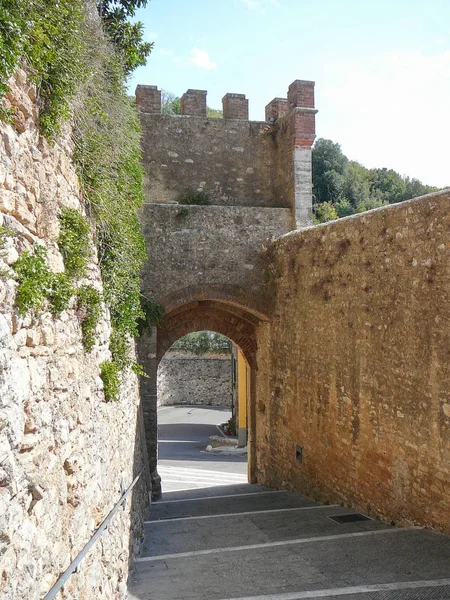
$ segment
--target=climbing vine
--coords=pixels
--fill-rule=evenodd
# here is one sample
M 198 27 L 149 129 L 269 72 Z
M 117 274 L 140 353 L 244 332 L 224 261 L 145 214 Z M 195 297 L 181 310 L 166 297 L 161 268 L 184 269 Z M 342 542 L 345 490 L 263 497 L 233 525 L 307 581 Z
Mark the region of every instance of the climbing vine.
M 65 208 L 61 211 L 58 247 L 63 257 L 65 273 L 53 274 L 48 269 L 44 248 L 40 247 L 22 254 L 14 266 L 19 284 L 16 301 L 21 313 L 43 309 L 47 302 L 55 316 L 69 306 L 70 300 L 75 294 L 85 349 L 90 352 L 95 343 L 95 334 L 104 302 L 110 313 L 112 328 L 110 347 L 112 358 L 101 369 L 106 398 L 114 399 L 123 371 L 128 368 L 143 372 L 130 353 L 131 340 L 141 329 L 159 320 L 161 309 L 156 304 L 152 307 L 141 298 L 140 272 L 147 253 L 137 214 L 143 200 L 143 172 L 141 164 L 140 127 L 136 106 L 126 93 L 126 75 L 146 58 L 152 46 L 142 41 L 142 26 L 126 26 L 126 19 L 133 15 L 135 3 L 124 3 L 120 11 L 104 12 L 105 4 L 97 6 L 102 20 L 86 18 L 84 0 L 3 0 L 0 9 L 0 100 L 8 90 L 8 80 L 18 66 L 26 65 L 38 89 L 40 129 L 50 141 L 60 133 L 62 124 L 69 116 L 73 125 L 74 157 L 89 218 L 72 209 Z M 94 236 L 104 289 L 103 297 L 93 286 L 83 285 L 76 291 L 76 281 L 87 275 L 87 265 L 91 252 L 90 241 L 91 231 Z M 0 118 L 9 119 L 13 116 L 9 108 L 2 107 Z M 115 3 L 107 3 L 108 11 Z
M 60 217 L 60 231 L 58 241 L 58 247 L 62 255 L 65 268 L 67 275 L 74 277 L 83 277 L 86 273 L 87 261 L 91 254 L 90 241 L 90 225 L 88 220 L 82 216 L 80 212 L 74 209 L 66 207 L 62 209 Z
M 24 61 L 28 67 L 39 94 L 41 132 L 50 139 L 60 132 L 61 123 L 70 116 L 70 106 L 73 96 L 86 72 L 85 55 L 86 48 L 82 32 L 84 17 L 84 4 L 79 0 L 2 0 L 0 11 L 0 99 L 8 90 L 7 81 L 17 67 Z

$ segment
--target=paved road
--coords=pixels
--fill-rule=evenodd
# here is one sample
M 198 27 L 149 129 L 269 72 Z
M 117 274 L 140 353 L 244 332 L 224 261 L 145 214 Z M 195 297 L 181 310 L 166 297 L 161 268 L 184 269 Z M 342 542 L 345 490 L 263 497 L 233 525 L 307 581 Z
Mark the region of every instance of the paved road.
M 241 458 L 227 457 L 222 461 L 201 452 L 216 423 L 227 420 L 217 410 L 197 409 L 193 412 L 185 408 L 166 409 L 161 414 L 161 436 L 164 442 L 160 451 L 164 485 L 167 491 L 161 501 L 153 504 L 149 520 L 146 524 L 143 550 L 130 579 L 130 598 L 137 600 L 294 600 L 314 598 L 325 600 L 341 597 L 353 600 L 450 600 L 450 537 L 418 529 L 398 529 L 376 520 L 353 520 L 354 511 L 338 506 L 319 505 L 297 494 L 270 490 L 241 482 L 245 466 Z M 333 517 L 345 517 L 339 523 Z
M 215 407 L 178 406 L 161 408 L 158 412 L 158 427 L 159 451 L 158 469 L 161 476 L 164 499 L 177 498 L 176 491 L 191 489 L 205 489 L 205 493 L 209 493 L 208 488 L 229 484 L 241 484 L 247 482 L 247 461 L 245 456 L 223 456 L 219 454 L 212 454 L 205 451 L 210 435 L 221 435 L 216 425 L 226 422 L 231 416 L 231 412 L 227 409 Z

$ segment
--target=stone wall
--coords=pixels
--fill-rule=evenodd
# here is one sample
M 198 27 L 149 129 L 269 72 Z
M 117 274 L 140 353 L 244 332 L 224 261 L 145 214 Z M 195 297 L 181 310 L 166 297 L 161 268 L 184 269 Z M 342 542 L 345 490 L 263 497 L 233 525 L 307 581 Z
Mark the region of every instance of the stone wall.
M 10 600 L 37 600 L 42 598 L 87 542 L 143 466 L 145 450 L 141 434 L 138 387 L 135 376 L 127 376 L 118 403 L 105 403 L 98 364 L 110 357 L 108 346 L 110 327 L 106 313 L 97 329 L 97 343 L 89 355 L 83 350 L 80 323 L 74 304 L 57 319 L 48 312 L 32 316 L 20 316 L 14 305 L 17 284 L 9 267 L 23 251 L 38 243 L 47 246 L 50 267 L 54 272 L 63 270 L 62 258 L 57 247 L 59 209 L 64 206 L 83 210 L 75 167 L 71 161 L 70 130 L 52 147 L 38 135 L 35 89 L 28 83 L 25 71 L 18 71 L 6 101 L 16 109 L 14 125 L 0 124 L 0 224 L 12 228 L 16 235 L 8 239 L 0 289 L 0 597 Z M 105 534 L 89 553 L 58 597 L 81 600 L 125 598 L 130 558 L 138 549 L 148 497 L 145 472 L 124 509 L 119 511 Z M 89 268 L 89 282 L 101 290 L 99 269 L 94 253 Z
M 266 282 L 264 277 L 265 265 L 262 256 L 262 248 L 268 245 L 270 239 L 290 230 L 290 213 L 288 209 L 208 206 L 187 206 L 152 204 L 144 204 L 141 220 L 149 248 L 149 257 L 144 265 L 143 284 L 146 295 L 160 302 L 168 310 L 195 299 L 206 298 L 217 298 L 229 300 L 262 312 L 267 310 L 268 298 L 265 289 Z
M 258 344 L 257 459 L 258 480 L 264 484 L 291 488 L 324 501 L 342 502 L 382 518 L 404 524 L 419 523 L 449 532 L 450 478 L 450 191 L 446 191 L 283 236 L 274 243 L 271 273 L 278 295 L 271 325 L 260 328 Z M 302 448 L 303 460 L 296 459 L 296 447 Z
M 179 202 L 191 192 L 204 191 L 215 205 L 225 205 L 279 207 L 290 207 L 289 199 L 282 198 L 282 202 L 274 195 L 272 160 L 275 144 L 270 127 L 265 122 L 252 122 L 242 120 L 184 116 L 169 116 L 141 113 L 141 120 L 144 134 L 143 141 L 144 161 L 146 165 L 146 196 L 154 202 Z
M 231 355 L 201 356 L 172 352 L 168 352 L 161 361 L 158 368 L 158 406 L 181 405 L 186 404 L 212 406 L 222 406 L 231 408 L 232 395 L 231 362 Z

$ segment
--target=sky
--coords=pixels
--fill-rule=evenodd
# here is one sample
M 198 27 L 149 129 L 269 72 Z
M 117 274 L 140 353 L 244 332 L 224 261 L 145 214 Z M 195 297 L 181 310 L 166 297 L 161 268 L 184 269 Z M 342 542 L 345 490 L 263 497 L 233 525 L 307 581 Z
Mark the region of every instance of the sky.
M 137 84 L 155 85 L 180 97 L 188 88 L 208 90 L 207 106 L 222 108 L 221 99 L 227 92 L 247 94 L 251 120 L 264 120 L 264 107 L 275 97 L 286 97 L 289 84 L 297 78 L 316 81 L 317 135 L 338 142 L 349 159 L 356 160 L 367 167 L 387 167 L 431 185 L 442 187 L 450 184 L 450 0 L 150 0 L 146 8 L 137 11 L 137 19 L 145 23 L 145 40 L 155 42 L 146 66 L 137 68 L 129 84 L 132 92 Z

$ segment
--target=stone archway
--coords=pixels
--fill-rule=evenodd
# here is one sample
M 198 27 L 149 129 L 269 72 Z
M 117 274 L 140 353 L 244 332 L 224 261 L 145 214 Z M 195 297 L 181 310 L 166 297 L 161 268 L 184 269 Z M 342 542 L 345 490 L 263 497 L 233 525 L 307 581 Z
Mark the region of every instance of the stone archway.
M 256 448 L 255 433 L 256 429 L 255 416 L 256 412 L 257 332 L 258 325 L 268 319 L 258 315 L 248 309 L 233 303 L 213 299 L 188 302 L 168 312 L 158 327 L 154 327 L 151 332 L 144 333 L 138 344 L 139 357 L 149 378 L 141 378 L 141 393 L 148 454 L 152 481 L 152 499 L 161 498 L 161 482 L 158 472 L 157 463 L 157 370 L 159 362 L 173 343 L 186 334 L 202 330 L 214 331 L 226 336 L 241 349 L 250 367 L 250 390 L 248 412 L 248 458 L 248 477 L 250 482 L 255 482 L 256 460 L 255 452 Z

